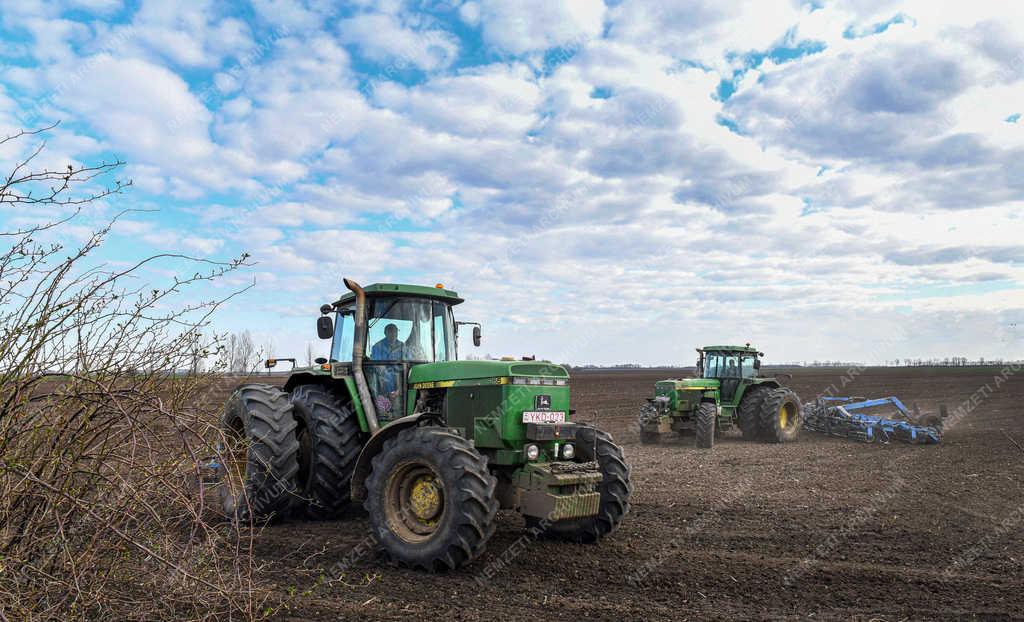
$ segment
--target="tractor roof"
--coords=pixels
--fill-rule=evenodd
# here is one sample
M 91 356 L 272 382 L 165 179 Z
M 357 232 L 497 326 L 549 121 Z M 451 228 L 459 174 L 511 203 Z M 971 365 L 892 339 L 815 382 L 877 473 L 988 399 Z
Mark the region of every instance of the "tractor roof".
M 374 283 L 363 287 L 367 297 L 396 296 L 409 296 L 433 298 L 452 304 L 458 304 L 464 301 L 456 292 L 445 289 L 440 285 L 433 287 L 417 285 L 382 283 Z M 343 304 L 353 301 L 355 297 L 353 292 L 346 292 L 334 305 Z
M 699 350 L 701 351 L 708 352 L 735 352 L 755 354 L 760 354 L 756 348 L 748 344 L 744 346 L 726 345 L 705 346 Z

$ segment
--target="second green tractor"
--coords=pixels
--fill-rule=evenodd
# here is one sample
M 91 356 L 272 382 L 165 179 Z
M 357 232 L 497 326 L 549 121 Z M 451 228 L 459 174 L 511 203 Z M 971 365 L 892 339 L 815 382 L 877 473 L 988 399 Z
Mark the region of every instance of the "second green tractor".
M 666 434 L 693 435 L 697 448 L 710 449 L 721 432 L 738 426 L 744 439 L 780 443 L 796 440 L 801 426 L 801 404 L 796 392 L 783 386 L 778 378 L 760 376 L 762 352 L 747 344 L 743 346 L 707 346 L 697 350 L 699 356 L 696 368 L 696 378 L 663 380 L 655 384 L 655 394 L 641 409 L 639 421 L 641 443 L 656 443 Z

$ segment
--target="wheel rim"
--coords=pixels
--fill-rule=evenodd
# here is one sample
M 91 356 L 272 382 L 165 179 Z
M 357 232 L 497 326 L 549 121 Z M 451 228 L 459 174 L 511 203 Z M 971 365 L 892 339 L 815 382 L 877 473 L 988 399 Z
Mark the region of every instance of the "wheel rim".
M 779 423 L 781 429 L 788 429 L 791 423 L 795 418 L 795 408 L 793 404 L 789 402 L 785 402 L 781 407 L 779 413 Z
M 430 465 L 418 461 L 400 464 L 392 472 L 388 479 L 386 490 L 386 505 L 385 510 L 388 524 L 397 536 L 410 543 L 424 542 L 434 535 L 437 531 L 445 510 L 445 498 L 442 480 Z

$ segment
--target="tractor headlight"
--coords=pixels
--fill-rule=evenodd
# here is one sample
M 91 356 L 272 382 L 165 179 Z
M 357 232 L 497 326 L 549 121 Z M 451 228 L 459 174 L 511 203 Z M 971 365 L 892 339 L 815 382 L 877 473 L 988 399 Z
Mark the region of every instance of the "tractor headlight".
M 511 381 L 513 385 L 530 385 L 553 386 L 565 386 L 569 383 L 566 379 L 560 378 L 515 376 L 513 376 Z
M 575 456 L 575 449 L 573 445 L 567 442 L 562 448 L 562 457 L 567 460 L 572 460 Z
M 525 447 L 525 452 L 526 456 L 529 461 L 534 461 L 538 459 L 540 454 L 539 447 L 535 444 L 530 444 Z

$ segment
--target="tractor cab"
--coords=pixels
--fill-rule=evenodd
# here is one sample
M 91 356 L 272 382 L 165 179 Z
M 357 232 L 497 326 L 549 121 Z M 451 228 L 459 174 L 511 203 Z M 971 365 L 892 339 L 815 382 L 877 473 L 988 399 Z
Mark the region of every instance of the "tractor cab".
M 697 373 L 705 379 L 718 379 L 720 384 L 721 399 L 726 402 L 732 402 L 743 379 L 757 378 L 760 367 L 760 361 L 759 357 L 764 355 L 748 344 L 744 346 L 708 346 L 698 349 Z
M 464 301 L 456 293 L 446 289 L 440 284 L 433 288 L 413 285 L 373 284 L 365 287 L 365 319 L 358 319 L 356 294 L 350 292 L 331 305 L 325 305 L 321 310 L 323 315 L 318 321 L 318 332 L 321 338 L 332 338 L 330 365 L 339 366 L 342 373 L 351 373 L 351 367 L 361 367 L 378 418 L 384 423 L 405 415 L 406 383 L 411 367 L 429 363 L 453 361 L 457 359 L 457 325 L 453 317 L 452 307 Z M 472 339 L 477 346 L 480 341 L 480 327 L 475 325 Z M 336 313 L 332 328 L 329 314 L 332 309 Z M 360 348 L 354 347 L 358 339 Z

